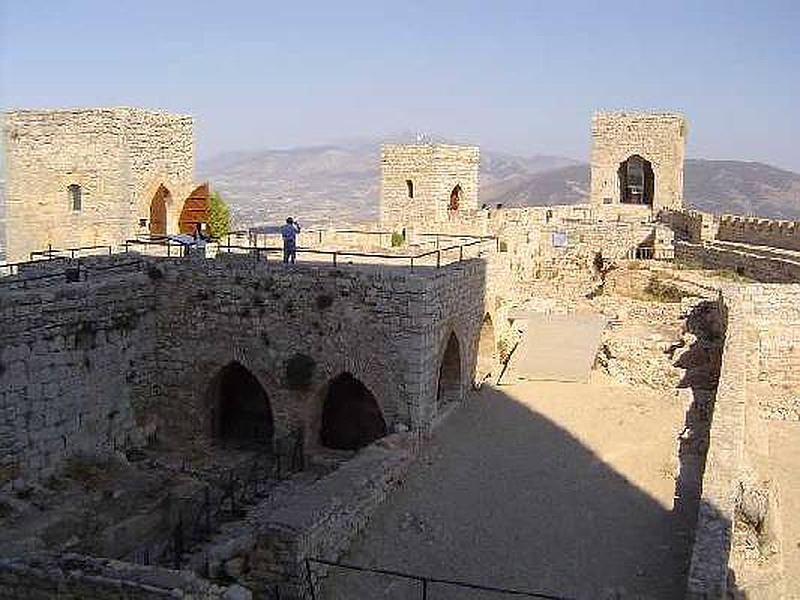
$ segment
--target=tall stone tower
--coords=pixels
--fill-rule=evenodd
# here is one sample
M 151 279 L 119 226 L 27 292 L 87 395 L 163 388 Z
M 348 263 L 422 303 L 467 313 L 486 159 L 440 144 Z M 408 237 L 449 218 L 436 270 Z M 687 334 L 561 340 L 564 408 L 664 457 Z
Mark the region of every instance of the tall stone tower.
M 25 110 L 6 113 L 3 131 L 6 156 L 6 227 L 7 261 L 12 262 L 27 260 L 31 251 L 46 249 L 49 243 L 55 248 L 118 244 L 142 231 L 158 235 L 177 232 L 184 199 L 193 195 L 193 134 L 192 117 L 152 112 L 131 108 L 102 109 L 48 110 Z
M 591 203 L 597 205 L 633 205 L 654 213 L 664 209 L 681 209 L 683 205 L 683 168 L 686 131 L 686 123 L 683 115 L 666 113 L 619 113 L 594 113 L 592 123 L 591 186 Z
M 478 146 L 468 146 L 437 144 L 385 144 L 382 148 L 381 171 L 381 223 L 383 227 L 399 230 L 407 226 L 425 226 L 448 220 L 449 215 L 478 208 L 478 182 L 479 150 Z

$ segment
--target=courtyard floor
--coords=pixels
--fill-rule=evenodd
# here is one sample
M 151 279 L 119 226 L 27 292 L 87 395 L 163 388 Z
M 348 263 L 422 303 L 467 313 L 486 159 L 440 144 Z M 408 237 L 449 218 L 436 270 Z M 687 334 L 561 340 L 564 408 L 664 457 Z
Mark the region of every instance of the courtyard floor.
M 528 382 L 499 387 L 485 386 L 474 394 L 441 425 L 403 487 L 388 499 L 342 561 L 346 562 L 492 586 L 540 591 L 561 597 L 586 598 L 616 597 L 677 598 L 684 595 L 688 544 L 687 526 L 672 509 L 675 482 L 677 437 L 683 428 L 684 408 L 675 393 L 618 383 L 594 370 L 588 383 Z M 422 598 L 419 584 L 389 577 L 336 571 L 327 576 L 324 597 L 329 600 Z M 512 596 L 464 590 L 437 584 L 428 588 L 428 598 L 498 599 Z

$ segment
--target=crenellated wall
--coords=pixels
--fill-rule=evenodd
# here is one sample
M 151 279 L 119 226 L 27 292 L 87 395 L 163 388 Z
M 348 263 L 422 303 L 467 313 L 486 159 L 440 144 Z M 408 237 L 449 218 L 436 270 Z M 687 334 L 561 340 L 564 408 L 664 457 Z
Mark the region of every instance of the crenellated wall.
M 774 247 L 792 250 L 800 250 L 800 223 L 791 221 L 745 217 L 734 215 L 724 215 L 719 218 L 719 230 L 717 236 L 719 240 Z

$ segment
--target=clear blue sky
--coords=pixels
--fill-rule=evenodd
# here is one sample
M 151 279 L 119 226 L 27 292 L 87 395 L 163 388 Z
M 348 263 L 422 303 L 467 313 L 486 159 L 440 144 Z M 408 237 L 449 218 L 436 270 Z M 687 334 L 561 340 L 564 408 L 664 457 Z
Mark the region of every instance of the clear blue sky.
M 800 0 L 610 2 L 450 0 L 439 2 L 347 2 L 147 1 L 0 0 L 0 103 L 3 108 L 132 105 L 194 114 L 199 157 L 226 150 L 294 146 L 420 130 L 494 149 L 526 154 L 543 153 L 588 157 L 590 115 L 596 109 L 664 109 L 684 112 L 689 120 L 689 156 L 759 160 L 800 172 Z

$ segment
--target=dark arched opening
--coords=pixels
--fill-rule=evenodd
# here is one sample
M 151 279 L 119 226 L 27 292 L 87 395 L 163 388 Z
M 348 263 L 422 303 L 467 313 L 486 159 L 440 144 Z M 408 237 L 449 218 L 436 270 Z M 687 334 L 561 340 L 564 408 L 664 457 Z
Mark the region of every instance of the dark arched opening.
M 450 200 L 448 208 L 450 210 L 458 210 L 460 203 L 462 195 L 462 189 L 459 183 L 452 190 L 450 196 Z
M 365 385 L 350 373 L 344 372 L 329 382 L 324 401 L 320 433 L 320 441 L 323 446 L 334 449 L 354 450 L 364 447 L 387 434 L 387 427 L 379 406 L 374 396 Z
M 476 371 L 476 381 L 481 382 L 493 373 L 494 368 L 497 363 L 497 349 L 494 326 L 490 315 L 487 313 L 484 318 L 479 332 L 477 358 Z
M 160 185 L 152 198 L 150 206 L 150 210 L 149 231 L 151 235 L 158 236 L 166 235 L 167 231 L 167 202 L 170 197 L 170 193 L 164 185 Z
M 461 359 L 460 346 L 455 333 L 451 333 L 444 353 L 439 371 L 439 378 L 437 392 L 437 404 L 441 407 L 448 403 L 461 401 L 462 397 Z
M 238 362 L 231 362 L 217 373 L 209 387 L 209 403 L 211 407 L 211 432 L 213 439 L 234 443 L 264 445 L 271 445 L 274 431 L 273 417 L 268 396 L 256 377 Z
M 633 155 L 626 160 L 622 162 L 618 170 L 618 175 L 620 186 L 620 203 L 653 205 L 654 183 L 654 175 L 651 163 L 638 155 Z

